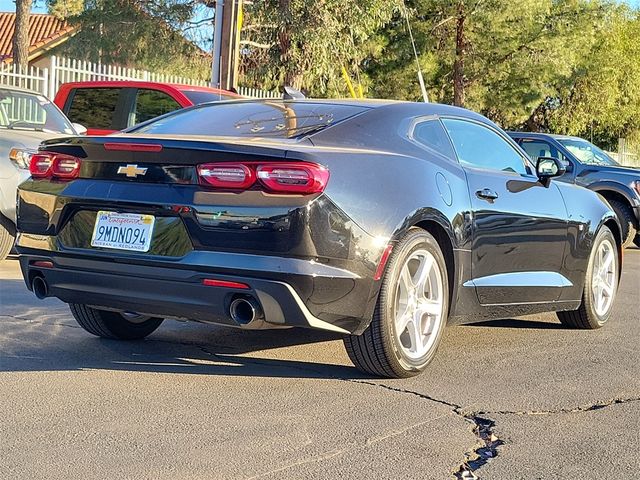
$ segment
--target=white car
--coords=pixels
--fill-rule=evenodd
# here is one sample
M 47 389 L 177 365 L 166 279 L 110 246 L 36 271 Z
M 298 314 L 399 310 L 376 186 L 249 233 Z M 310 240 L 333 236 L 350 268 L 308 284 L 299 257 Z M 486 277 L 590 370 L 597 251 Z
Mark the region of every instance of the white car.
M 35 92 L 7 86 L 0 85 L 0 261 L 6 258 L 13 245 L 15 237 L 16 195 L 18 185 L 30 176 L 29 167 L 31 155 L 35 152 L 42 141 L 56 137 L 86 133 L 85 127 L 71 123 L 57 107 L 45 97 Z

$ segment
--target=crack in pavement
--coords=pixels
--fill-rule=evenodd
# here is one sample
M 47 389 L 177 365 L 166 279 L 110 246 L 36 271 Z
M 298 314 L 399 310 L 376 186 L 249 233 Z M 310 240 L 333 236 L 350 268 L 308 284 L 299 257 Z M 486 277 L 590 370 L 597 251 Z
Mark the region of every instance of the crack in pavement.
M 454 412 L 460 414 L 462 407 L 459 405 L 455 404 L 429 396 L 429 395 L 409 390 L 393 387 L 387 385 L 363 380 L 351 379 L 341 379 L 354 383 L 358 383 L 366 385 L 375 386 L 379 387 L 395 392 L 399 393 L 403 393 L 413 395 L 437 403 L 447 406 L 452 408 Z
M 422 393 L 412 390 L 395 387 L 372 381 L 329 375 L 330 379 L 381 388 L 392 392 L 415 396 L 428 401 L 449 407 L 450 411 L 470 423 L 472 431 L 477 438 L 476 444 L 464 454 L 464 458 L 457 470 L 452 473 L 454 478 L 460 480 L 470 480 L 479 478 L 476 474 L 477 470 L 497 456 L 499 446 L 506 444 L 494 434 L 495 420 L 489 418 L 494 415 L 515 415 L 530 416 L 579 413 L 598 410 L 624 403 L 640 402 L 640 397 L 616 398 L 607 401 L 594 403 L 570 408 L 563 408 L 548 410 L 522 410 L 470 411 L 466 410 L 460 405 Z M 228 357 L 234 357 L 239 354 L 233 352 L 221 354 L 215 353 L 205 346 L 194 342 L 178 342 L 153 338 L 154 342 L 175 344 L 188 347 L 194 347 L 209 356 L 221 361 L 229 361 Z M 351 448 L 330 451 L 310 459 L 284 466 L 282 469 L 288 469 L 307 462 L 322 461 L 361 447 L 357 445 Z M 14 315 L 0 314 L 0 319 L 7 318 L 17 321 L 34 323 L 44 325 L 62 326 L 72 328 L 81 328 L 80 326 L 61 323 L 48 323 Z M 283 362 L 279 367 L 327 376 L 327 372 L 312 368 L 308 365 L 300 365 Z M 274 361 L 267 362 L 257 358 L 242 356 L 242 362 L 273 367 Z M 429 422 L 421 422 L 397 432 L 392 432 L 391 436 L 399 434 Z M 259 474 L 256 478 L 281 470 Z M 375 438 L 373 443 L 378 442 Z
M 461 415 L 467 420 L 474 424 L 472 430 L 478 439 L 475 445 L 468 451 L 464 453 L 465 458 L 455 473 L 454 471 L 454 478 L 461 480 L 471 480 L 480 478 L 474 473 L 480 468 L 486 464 L 498 455 L 497 448 L 505 443 L 494 434 L 495 421 L 486 417 L 482 417 L 476 414 L 463 414 L 456 412 Z
M 401 429 L 391 431 L 385 434 L 367 438 L 364 444 L 355 444 L 341 448 L 331 450 L 320 454 L 310 458 L 304 459 L 290 463 L 269 471 L 260 473 L 253 476 L 249 479 L 258 479 L 275 473 L 279 473 L 294 467 L 317 462 L 321 462 L 342 455 L 349 453 L 355 450 L 366 448 L 387 439 L 401 435 L 411 430 L 439 419 L 446 415 L 440 415 L 433 418 L 410 425 Z M 372 382 L 365 381 L 335 376 L 329 376 L 333 380 L 380 387 L 393 391 L 415 395 L 433 402 L 446 405 L 450 407 L 457 407 L 457 406 L 411 391 L 404 391 Z M 285 364 L 281 367 L 302 371 L 314 373 L 320 375 L 326 375 L 326 372 L 305 366 Z M 192 343 L 187 345 L 194 346 L 204 353 L 220 361 L 225 361 L 226 354 L 222 355 L 212 352 L 207 348 L 199 344 Z M 243 357 L 244 362 L 259 365 L 266 365 L 272 367 L 273 364 L 249 357 Z
M 507 410 L 497 411 L 485 411 L 475 412 L 479 415 L 511 415 L 534 416 L 539 416 L 561 414 L 568 414 L 594 411 L 620 404 L 640 402 L 640 397 L 630 397 L 628 398 L 615 398 L 607 401 L 584 405 L 572 408 L 563 408 L 552 410 L 537 410 L 511 411 Z
M 426 400 L 450 407 L 452 412 L 472 425 L 472 432 L 477 436 L 477 442 L 471 449 L 464 454 L 465 458 L 458 468 L 454 473 L 454 478 L 462 480 L 473 479 L 478 478 L 474 472 L 498 455 L 497 448 L 505 443 L 492 432 L 496 422 L 488 418 L 481 417 L 479 413 L 469 412 L 465 413 L 462 406 L 418 392 L 369 381 L 357 380 L 347 380 L 351 382 L 380 387 L 395 392 L 406 394 L 414 395 Z
M 406 389 L 399 388 L 375 382 L 334 376 L 334 380 L 376 387 L 397 393 L 412 395 L 428 401 L 449 407 L 451 412 L 467 421 L 472 425 L 471 430 L 477 438 L 476 444 L 464 454 L 464 460 L 453 474 L 454 478 L 463 480 L 479 478 L 473 472 L 498 455 L 497 448 L 505 443 L 492 432 L 496 422 L 488 418 L 482 417 L 477 414 L 463 412 L 462 406 L 433 397 L 426 394 Z M 307 366 L 291 365 L 282 365 L 287 368 L 320 374 L 324 373 Z M 202 345 L 192 344 L 203 352 L 222 361 L 221 356 L 212 352 Z M 321 461 L 332 457 L 336 454 L 325 455 L 302 462 Z M 244 360 L 250 363 L 265 365 L 267 363 L 256 359 L 244 357 Z M 401 431 L 392 433 L 396 435 L 429 422 L 421 422 Z M 285 469 L 301 464 L 297 462 L 289 466 L 284 467 Z M 337 454 L 346 453 L 342 451 Z

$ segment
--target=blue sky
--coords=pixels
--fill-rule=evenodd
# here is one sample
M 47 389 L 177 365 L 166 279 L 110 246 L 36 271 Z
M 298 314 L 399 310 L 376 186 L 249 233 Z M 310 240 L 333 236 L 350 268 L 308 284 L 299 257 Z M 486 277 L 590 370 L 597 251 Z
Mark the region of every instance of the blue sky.
M 0 0 L 0 11 L 7 12 L 15 12 L 15 2 L 12 0 Z M 46 13 L 45 2 L 43 1 L 34 1 L 34 7 L 31 11 L 38 13 Z
M 185 36 L 193 41 L 205 49 L 211 48 L 211 29 L 210 25 L 203 25 L 203 26 L 189 31 Z M 15 0 L 0 0 L 0 12 L 15 12 Z M 47 13 L 46 0 L 34 0 L 32 11 L 34 13 Z M 200 7 L 197 11 L 197 15 L 194 20 L 206 19 L 211 17 L 212 12 L 205 7 Z

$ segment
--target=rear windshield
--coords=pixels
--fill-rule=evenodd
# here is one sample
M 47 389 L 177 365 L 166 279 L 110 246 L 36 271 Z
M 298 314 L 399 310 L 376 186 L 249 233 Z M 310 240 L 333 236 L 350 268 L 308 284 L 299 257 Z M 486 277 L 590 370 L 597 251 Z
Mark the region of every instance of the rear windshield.
M 194 105 L 215 101 L 220 101 L 237 99 L 237 96 L 227 95 L 221 93 L 202 91 L 180 90 Z
M 228 102 L 216 104 L 207 104 L 178 112 L 129 131 L 138 133 L 200 135 L 216 136 L 294 138 L 315 133 L 329 126 L 366 110 L 367 107 L 348 105 L 322 104 L 309 102 L 287 102 L 279 100 L 261 102 Z

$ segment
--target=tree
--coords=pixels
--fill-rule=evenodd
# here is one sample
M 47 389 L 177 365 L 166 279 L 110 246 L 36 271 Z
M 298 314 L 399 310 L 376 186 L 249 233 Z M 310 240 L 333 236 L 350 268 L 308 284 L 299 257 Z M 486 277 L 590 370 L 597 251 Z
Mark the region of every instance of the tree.
M 398 1 L 380 0 L 328 0 L 321 2 L 314 0 L 266 0 L 245 5 L 245 23 L 241 36 L 244 55 L 241 61 L 241 76 L 246 82 L 270 89 L 284 85 L 289 85 L 299 89 L 303 89 L 316 96 L 344 95 L 346 88 L 340 76 L 342 65 L 357 78 L 361 63 L 369 55 L 372 41 L 377 31 L 387 23 L 399 5 Z
M 180 31 L 188 26 L 197 8 L 207 2 L 189 0 L 49 0 L 49 7 L 51 12 L 64 18 L 78 27 L 78 33 L 62 47 L 58 53 L 92 61 L 129 67 L 144 68 L 161 73 L 175 74 L 204 79 L 210 74 L 210 57 L 196 45 L 186 40 Z
M 420 63 L 425 71 L 431 98 L 480 111 L 506 127 L 525 123 L 532 118 L 532 113 L 549 98 L 556 98 L 559 91 L 571 77 L 575 66 L 596 41 L 601 16 L 609 4 L 596 0 L 521 0 L 517 3 L 509 0 L 458 0 L 447 2 L 436 0 L 414 0 L 408 4 L 420 57 Z M 377 56 L 370 59 L 367 71 L 376 87 L 375 94 L 397 98 L 418 99 L 419 95 L 404 19 L 397 15 L 386 28 L 386 44 Z
M 555 132 L 585 136 L 608 148 L 616 148 L 619 137 L 640 138 L 640 45 L 637 40 L 640 36 L 640 13 L 621 6 L 610 11 L 605 20 L 606 28 L 602 31 L 598 41 L 588 53 L 580 61 L 571 78 L 566 84 L 554 104 L 546 113 L 547 125 Z
M 13 63 L 23 68 L 28 66 L 29 46 L 29 17 L 33 1 L 34 0 L 16 0 L 16 12 L 15 29 L 13 39 Z
M 84 0 L 48 0 L 49 13 L 61 19 L 65 19 L 70 17 L 81 13 L 84 7 Z

